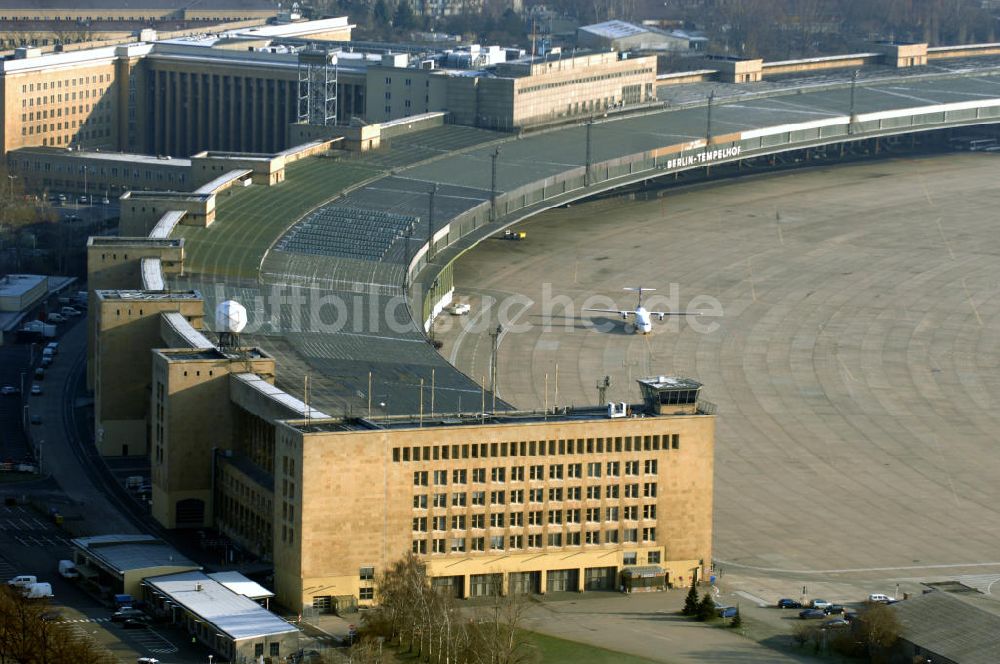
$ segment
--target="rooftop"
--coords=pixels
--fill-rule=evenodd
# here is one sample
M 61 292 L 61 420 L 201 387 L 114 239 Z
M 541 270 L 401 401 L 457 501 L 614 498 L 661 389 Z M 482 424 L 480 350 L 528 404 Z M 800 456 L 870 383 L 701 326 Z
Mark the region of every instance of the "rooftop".
M 20 297 L 37 287 L 40 284 L 44 284 L 49 278 L 44 275 L 14 274 L 10 274 L 0 279 L 0 297 Z
M 86 9 L 104 9 L 117 11 L 122 10 L 124 4 L 119 0 L 0 0 L 0 9 L 8 11 L 39 11 L 66 10 L 70 12 Z M 194 7 L 203 11 L 225 11 L 236 10 L 269 11 L 277 12 L 276 5 L 269 0 L 214 0 L 207 6 L 203 4 Z M 124 6 L 133 11 L 152 10 L 179 10 L 192 8 L 193 4 L 188 0 L 129 0 Z
M 561 407 L 548 410 L 505 411 L 492 413 L 456 413 L 419 416 L 413 415 L 396 415 L 383 417 L 374 415 L 370 418 L 332 418 L 324 420 L 293 420 L 285 423 L 305 434 L 371 430 L 433 428 L 446 428 L 462 426 L 479 426 L 503 424 L 559 423 L 652 417 L 660 417 L 647 410 L 644 404 L 630 404 L 631 417 L 613 418 L 609 415 L 609 408 L 602 406 L 576 407 Z
M 931 591 L 918 596 L 890 605 L 902 625 L 902 638 L 935 655 L 966 664 L 990 664 L 1000 661 L 1000 616 L 977 607 L 965 600 L 943 591 Z
M 92 236 L 88 238 L 88 246 L 130 247 L 183 247 L 183 238 L 163 238 L 141 237 L 99 236 Z
M 85 551 L 91 556 L 119 574 L 127 571 L 160 567 L 188 567 L 198 569 L 198 565 L 192 562 L 161 540 L 149 535 L 102 535 L 72 539 L 71 543 L 77 548 Z
M 195 290 L 172 290 L 160 291 L 138 290 L 97 290 L 95 292 L 98 298 L 106 300 L 141 301 L 184 300 L 198 300 L 202 299 L 201 293 Z
M 589 32 L 610 39 L 618 39 L 653 32 L 650 28 L 634 24 L 619 20 L 612 20 L 599 23 L 580 27 L 579 30 Z
M 675 389 L 694 390 L 702 387 L 702 383 L 688 378 L 677 377 L 660 375 L 660 376 L 641 378 L 637 381 L 642 385 L 648 386 L 656 389 Z
M 235 571 L 227 571 L 223 572 L 209 573 L 207 576 L 220 583 L 233 592 L 251 599 L 256 600 L 273 597 L 275 594 L 256 582 Z
M 209 623 L 217 630 L 236 640 L 298 631 L 296 628 L 247 597 L 232 590 L 222 583 L 201 572 L 192 571 L 176 574 L 147 578 L 144 583 L 165 596 L 170 600 Z
M 87 159 L 97 161 L 108 161 L 155 165 L 173 166 L 179 168 L 188 168 L 191 164 L 190 159 L 180 158 L 163 158 L 152 155 L 120 152 L 104 152 L 92 150 L 79 150 L 51 147 L 26 147 L 13 152 L 14 156 L 37 154 L 52 155 L 58 154 L 69 158 L 80 159 Z
M 162 355 L 169 361 L 204 361 L 247 360 L 263 359 L 271 357 L 258 347 L 245 347 L 223 350 L 216 347 L 202 348 L 180 349 L 176 348 L 166 349 L 158 349 L 154 352 Z

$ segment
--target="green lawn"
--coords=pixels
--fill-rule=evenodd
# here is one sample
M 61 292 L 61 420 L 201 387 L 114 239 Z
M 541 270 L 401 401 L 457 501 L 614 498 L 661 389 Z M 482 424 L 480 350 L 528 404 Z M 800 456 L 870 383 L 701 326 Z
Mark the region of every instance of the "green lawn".
M 550 663 L 570 662 L 574 664 L 653 664 L 654 661 L 581 643 L 562 639 L 531 631 L 527 635 L 529 641 L 539 652 L 541 662 Z

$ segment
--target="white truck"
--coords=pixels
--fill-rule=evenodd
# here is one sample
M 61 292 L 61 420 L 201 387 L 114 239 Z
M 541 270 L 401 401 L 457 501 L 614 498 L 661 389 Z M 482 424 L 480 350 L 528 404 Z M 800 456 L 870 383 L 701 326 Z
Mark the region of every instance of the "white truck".
M 51 584 L 46 582 L 32 583 L 26 587 L 22 588 L 22 592 L 27 599 L 35 599 L 52 598 L 53 594 Z

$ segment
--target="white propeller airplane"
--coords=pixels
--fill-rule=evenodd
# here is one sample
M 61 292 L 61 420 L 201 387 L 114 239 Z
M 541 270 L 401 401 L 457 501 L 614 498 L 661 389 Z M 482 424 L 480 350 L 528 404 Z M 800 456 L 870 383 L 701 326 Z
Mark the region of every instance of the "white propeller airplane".
M 656 290 L 653 288 L 637 288 L 627 287 L 622 290 L 638 293 L 638 301 L 635 310 L 620 310 L 585 308 L 584 311 L 618 314 L 623 320 L 628 320 L 630 316 L 634 316 L 633 328 L 636 333 L 649 335 L 652 331 L 652 318 L 662 321 L 665 316 L 694 316 L 701 315 L 700 312 L 671 312 L 649 311 L 642 306 L 642 293 Z

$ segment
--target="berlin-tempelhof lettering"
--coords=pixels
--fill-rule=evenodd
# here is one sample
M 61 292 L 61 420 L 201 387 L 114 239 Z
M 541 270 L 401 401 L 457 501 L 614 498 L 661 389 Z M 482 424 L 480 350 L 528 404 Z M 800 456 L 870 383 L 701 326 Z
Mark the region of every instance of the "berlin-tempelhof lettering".
M 666 169 L 686 168 L 691 166 L 707 164 L 716 161 L 724 160 L 739 157 L 741 150 L 741 146 L 730 146 L 730 147 L 700 152 L 669 159 L 665 165 Z

